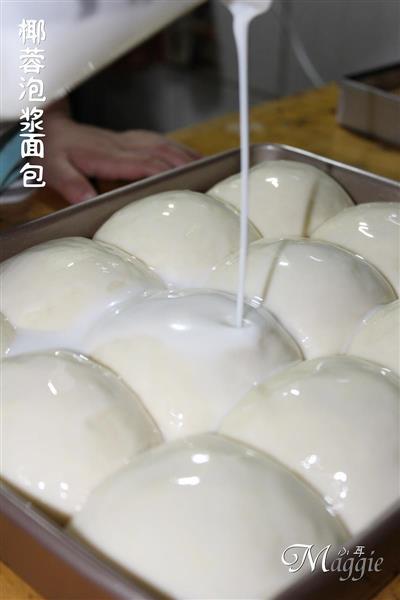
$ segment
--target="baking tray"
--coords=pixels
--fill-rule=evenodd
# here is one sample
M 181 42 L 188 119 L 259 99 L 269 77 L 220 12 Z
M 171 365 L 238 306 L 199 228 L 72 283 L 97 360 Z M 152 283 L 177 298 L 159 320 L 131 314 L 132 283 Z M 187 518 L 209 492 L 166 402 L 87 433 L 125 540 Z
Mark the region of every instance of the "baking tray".
M 337 119 L 340 124 L 354 130 L 395 145 L 400 146 L 400 63 L 350 76 L 340 82 L 341 93 L 338 108 Z
M 87 546 L 72 538 L 58 525 L 36 507 L 5 484 L 0 485 L 0 558 L 45 597 L 52 600 L 113 600 L 158 599 L 167 597 L 137 578 L 127 574 L 91 551 Z M 5 259 L 37 243 L 66 236 L 92 236 L 101 224 L 117 210 L 131 202 L 152 194 L 173 189 L 189 189 L 204 192 L 218 181 L 240 171 L 240 150 L 233 150 L 145 180 L 102 195 L 86 203 L 68 208 L 19 226 L 0 235 L 1 257 Z M 350 581 L 340 582 L 337 574 L 318 571 L 305 577 L 279 596 L 280 600 L 363 600 L 371 597 L 399 572 L 398 542 L 400 527 L 400 502 L 394 506 L 357 539 L 351 540 L 345 547 L 350 550 L 358 545 L 364 545 L 366 553 L 375 550 L 375 556 L 384 558 L 383 571 L 370 573 L 357 582 Z M 400 183 L 297 149 L 277 144 L 264 144 L 251 146 L 251 161 L 253 165 L 264 160 L 289 159 L 314 165 L 335 178 L 348 192 L 356 203 L 375 201 L 400 201 Z M 371 449 L 366 447 L 366 458 Z

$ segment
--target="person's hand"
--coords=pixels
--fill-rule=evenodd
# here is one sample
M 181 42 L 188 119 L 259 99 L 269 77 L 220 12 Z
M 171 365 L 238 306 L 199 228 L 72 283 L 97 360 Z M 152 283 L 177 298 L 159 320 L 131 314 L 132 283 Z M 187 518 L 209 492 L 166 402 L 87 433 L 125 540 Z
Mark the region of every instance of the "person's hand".
M 70 203 L 75 204 L 96 196 L 96 192 L 88 178 L 132 181 L 144 178 L 195 160 L 200 155 L 189 149 L 179 145 L 156 133 L 139 130 L 132 130 L 121 133 L 77 123 L 62 110 L 54 110 L 50 109 L 46 115 L 45 128 L 45 156 L 41 163 L 44 168 L 44 178 L 48 185 L 57 191 Z

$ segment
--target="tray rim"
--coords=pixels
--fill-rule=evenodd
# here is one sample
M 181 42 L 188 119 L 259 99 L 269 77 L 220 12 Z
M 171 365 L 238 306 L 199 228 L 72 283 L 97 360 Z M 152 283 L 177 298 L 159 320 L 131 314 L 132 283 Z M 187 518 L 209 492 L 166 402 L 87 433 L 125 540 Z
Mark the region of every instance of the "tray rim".
M 396 96 L 392 91 L 383 89 L 372 84 L 362 81 L 362 78 L 368 77 L 379 76 L 396 69 L 398 70 L 400 76 L 400 61 L 395 62 L 383 66 L 346 75 L 341 79 L 340 84 L 341 85 L 345 83 L 368 92 L 378 94 L 395 101 L 400 102 L 400 96 Z
M 385 98 L 386 100 L 400 105 L 400 96 L 397 95 L 390 91 L 382 89 L 373 85 L 354 79 L 349 78 L 345 78 L 340 81 L 340 86 L 343 91 L 346 88 L 352 88 L 363 92 L 369 94 L 371 94 Z
M 70 205 L 48 214 L 17 225 L 0 232 L 0 240 L 25 233 L 72 214 L 88 210 L 109 199 L 121 194 L 143 190 L 151 184 L 170 179 L 179 174 L 189 173 L 195 169 L 212 163 L 216 160 L 235 156 L 239 153 L 239 148 L 233 148 L 214 155 L 204 157 L 187 165 L 153 176 L 137 182 L 132 182 L 112 190 L 99 194 L 95 198 L 88 200 L 82 204 Z M 251 154 L 260 149 L 282 150 L 296 153 L 300 156 L 306 157 L 314 161 L 321 162 L 354 174 L 369 178 L 375 182 L 397 188 L 400 192 L 400 180 L 391 179 L 343 162 L 292 146 L 284 144 L 265 142 L 250 145 Z
M 131 183 L 114 190 L 102 194 L 82 205 L 71 206 L 50 214 L 17 226 L 0 234 L 0 240 L 5 239 L 19 238 L 32 231 L 40 230 L 44 226 L 55 221 L 60 221 L 72 214 L 78 213 L 83 210 L 95 211 L 96 207 L 102 203 L 125 194 L 145 190 L 155 183 L 167 181 L 181 174 L 185 174 L 213 163 L 217 161 L 238 155 L 239 150 L 235 148 L 215 155 L 206 157 L 187 166 L 172 170 L 136 183 Z M 369 179 L 372 183 L 390 187 L 400 192 L 400 181 L 393 180 L 338 161 L 334 159 L 326 158 L 312 152 L 283 144 L 260 143 L 251 146 L 252 151 L 261 150 L 282 150 L 294 153 L 301 159 L 302 157 Z M 108 573 L 112 583 L 120 582 L 123 589 L 124 585 L 128 585 L 129 596 L 122 594 L 115 596 L 110 591 L 110 597 L 125 599 L 138 598 L 163 598 L 162 594 L 144 582 L 137 576 L 131 575 L 127 580 L 120 569 L 114 569 L 111 563 L 98 558 L 87 546 L 73 539 L 73 545 L 79 543 L 85 554 L 89 553 L 91 560 L 99 561 L 106 577 Z M 54 522 L 46 515 L 26 501 L 22 495 L 16 494 L 11 490 L 4 491 L 7 486 L 1 482 L 0 487 L 0 516 L 10 519 L 9 506 L 17 507 L 20 513 L 26 518 L 36 515 L 33 520 L 39 531 L 51 536 L 57 528 Z M 309 595 L 308 581 L 323 580 L 317 576 L 306 576 L 297 584 L 290 587 L 282 593 L 282 599 L 290 593 L 295 594 L 303 590 L 301 598 L 308 598 L 315 597 Z M 400 524 L 400 503 L 391 511 L 388 520 L 395 525 Z M 367 534 L 372 537 L 379 532 L 375 520 L 366 531 L 362 533 L 361 539 Z M 84 564 L 77 563 L 84 576 L 91 576 Z M 67 536 L 67 540 L 71 543 L 71 537 L 61 530 L 61 536 Z M 28 504 L 30 505 L 28 513 L 22 508 Z M 351 538 L 348 543 L 354 543 L 355 538 Z M 48 524 L 43 528 L 43 520 Z M 0 559 L 3 554 L 0 546 Z M 58 554 L 63 554 L 60 547 Z

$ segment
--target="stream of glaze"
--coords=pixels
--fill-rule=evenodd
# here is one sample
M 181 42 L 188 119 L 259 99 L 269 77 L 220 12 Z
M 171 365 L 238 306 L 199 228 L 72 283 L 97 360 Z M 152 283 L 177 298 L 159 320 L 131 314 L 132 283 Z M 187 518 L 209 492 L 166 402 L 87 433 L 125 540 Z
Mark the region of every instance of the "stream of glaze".
M 249 201 L 249 169 L 250 157 L 249 146 L 250 142 L 249 129 L 249 97 L 248 62 L 249 27 L 252 20 L 271 6 L 271 0 L 232 0 L 225 2 L 233 16 L 233 31 L 236 45 L 238 61 L 240 120 L 240 149 L 241 171 L 241 204 L 240 227 L 240 240 L 238 281 L 235 324 L 239 329 L 243 324 L 243 319 L 245 292 L 246 269 L 248 246 L 248 223 Z

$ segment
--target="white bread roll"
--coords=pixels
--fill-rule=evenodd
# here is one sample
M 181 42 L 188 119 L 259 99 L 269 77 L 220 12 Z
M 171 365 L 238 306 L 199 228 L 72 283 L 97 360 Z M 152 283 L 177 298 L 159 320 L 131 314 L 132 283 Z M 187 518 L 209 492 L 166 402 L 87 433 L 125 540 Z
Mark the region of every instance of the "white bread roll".
M 95 239 L 112 244 L 139 258 L 155 271 L 170 288 L 201 287 L 214 265 L 231 253 L 239 249 L 240 220 L 237 212 L 231 207 L 203 194 L 189 191 L 171 191 L 158 194 L 133 202 L 115 213 L 95 234 Z M 262 237 L 249 223 L 249 240 L 253 241 Z
M 348 194 L 335 180 L 316 167 L 303 163 L 285 160 L 261 162 L 250 170 L 249 179 L 249 215 L 251 220 L 265 238 L 275 238 L 291 236 L 307 236 L 322 223 L 343 209 L 353 204 Z M 212 196 L 229 203 L 240 211 L 241 205 L 241 175 L 237 174 L 218 183 L 207 192 Z
M 138 303 L 127 305 L 98 323 L 84 343 L 85 352 L 120 375 L 139 396 L 156 421 L 166 439 L 217 429 L 222 418 L 252 386 L 274 372 L 302 358 L 301 353 L 294 341 L 267 311 L 245 306 L 245 326 L 238 329 L 233 326 L 235 315 L 235 299 L 226 294 L 196 290 L 172 294 L 161 293 Z
M 344 542 L 346 534 L 339 522 L 328 513 L 320 497 L 304 483 L 276 462 L 249 448 L 216 435 L 207 434 L 168 444 L 145 453 L 127 468 L 108 479 L 92 493 L 82 511 L 73 518 L 72 531 L 123 568 L 143 578 L 173 598 L 208 598 L 229 599 L 270 598 L 308 572 L 306 567 L 297 574 L 291 574 L 280 558 L 287 547 L 300 542 L 315 544 L 319 550 L 329 544 L 334 546 Z
M 399 202 L 376 202 L 374 203 L 362 204 L 346 209 L 330 219 L 313 232 L 312 238 L 328 241 L 336 244 L 362 256 L 381 271 L 385 275 L 399 295 L 400 291 L 400 206 Z
M 352 534 L 360 532 L 399 498 L 399 470 L 398 435 L 400 402 L 399 393 L 399 377 L 372 363 L 351 357 L 337 356 L 303 362 L 270 379 L 248 394 L 223 421 L 221 432 L 268 453 L 310 483 L 324 498 L 332 512 L 339 515 Z
M 2 301 L 2 311 L 15 327 L 47 332 L 69 329 L 99 315 L 107 309 L 126 299 L 145 296 L 152 291 L 158 291 L 164 288 L 160 280 L 142 263 L 117 250 L 82 237 L 72 237 L 59 239 L 34 246 L 3 262 L 0 267 L 0 275 L 3 288 Z
M 381 365 L 392 370 L 400 376 L 400 299 L 393 302 L 379 307 L 371 314 L 363 320 L 351 341 L 347 349 L 348 354 L 363 358 Z
M 366 313 L 376 306 L 395 300 L 395 295 L 391 286 L 378 270 L 350 252 L 327 243 L 308 240 L 289 240 L 274 242 L 259 241 L 250 245 L 249 249 L 245 290 L 247 298 L 263 304 L 270 310 L 296 340 L 301 347 L 306 358 L 310 358 L 342 352 L 345 346 Z M 207 282 L 208 287 L 234 292 L 237 285 L 237 255 L 233 255 L 216 268 Z
M 159 430 L 136 396 L 110 371 L 84 357 L 64 352 L 33 354 L 4 359 L 2 366 L 2 456 L 0 473 L 2 478 L 60 518 L 65 519 L 80 510 L 91 490 L 105 478 L 126 464 L 137 452 L 162 441 Z

